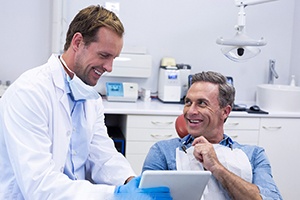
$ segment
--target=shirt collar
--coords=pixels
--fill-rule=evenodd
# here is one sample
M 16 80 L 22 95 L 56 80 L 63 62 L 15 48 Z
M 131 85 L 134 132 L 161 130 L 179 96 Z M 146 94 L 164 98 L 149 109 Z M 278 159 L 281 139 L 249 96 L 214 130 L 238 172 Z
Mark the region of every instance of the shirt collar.
M 232 139 L 227 135 L 225 134 L 224 133 L 223 138 L 219 143 L 219 144 L 224 146 L 228 147 L 232 148 L 231 147 L 233 143 Z M 188 135 L 183 138 L 182 137 L 182 142 L 188 147 L 190 147 L 194 139 L 189 133 Z
M 223 145 L 227 147 L 230 147 L 230 149 L 233 143 L 232 139 L 228 136 L 225 134 L 223 135 L 223 139 L 219 144 Z

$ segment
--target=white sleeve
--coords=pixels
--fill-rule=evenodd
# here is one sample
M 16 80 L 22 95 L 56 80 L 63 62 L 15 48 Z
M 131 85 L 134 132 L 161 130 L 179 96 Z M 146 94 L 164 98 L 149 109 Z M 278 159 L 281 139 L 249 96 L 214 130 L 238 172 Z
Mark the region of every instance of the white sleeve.
M 25 199 L 78 199 L 109 199 L 113 194 L 116 186 L 104 184 L 93 184 L 88 181 L 72 181 L 65 175 L 59 171 L 55 170 L 55 163 L 52 152 L 53 145 L 52 140 L 53 135 L 49 129 L 49 122 L 53 116 L 51 110 L 52 105 L 47 92 L 43 91 L 44 88 L 29 85 L 20 89 L 14 87 L 15 91 L 10 90 L 5 98 L 1 99 L 1 103 L 3 126 L 3 134 L 9 158 L 10 159 L 3 162 L 11 162 L 10 176 L 5 180 L 11 184 L 8 192 L 11 194 L 19 188 Z
M 116 149 L 114 145 L 113 140 L 108 136 L 107 129 L 104 123 L 104 110 L 101 98 L 96 104 L 97 106 L 97 113 L 96 120 L 93 127 L 93 134 L 90 148 L 91 148 L 89 158 L 91 170 L 92 180 L 97 183 L 103 183 L 103 182 L 116 185 L 121 185 L 125 182 L 128 177 L 136 175 L 130 165 L 126 158 L 120 153 Z

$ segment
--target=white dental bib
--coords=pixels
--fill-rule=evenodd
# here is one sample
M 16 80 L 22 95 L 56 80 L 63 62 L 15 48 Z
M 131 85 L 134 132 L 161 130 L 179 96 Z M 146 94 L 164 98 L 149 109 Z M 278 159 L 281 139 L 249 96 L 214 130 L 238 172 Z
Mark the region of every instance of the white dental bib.
M 233 173 L 247 181 L 251 183 L 252 181 L 252 168 L 247 156 L 242 150 L 238 149 L 232 149 L 223 145 L 218 144 L 214 144 L 213 146 L 220 162 L 223 166 Z M 194 146 L 188 148 L 186 153 L 178 149 L 177 147 L 176 152 L 176 162 L 177 170 L 204 170 L 203 165 L 193 156 Z M 226 200 L 230 198 L 219 182 L 212 176 L 208 183 L 205 189 L 201 200 Z

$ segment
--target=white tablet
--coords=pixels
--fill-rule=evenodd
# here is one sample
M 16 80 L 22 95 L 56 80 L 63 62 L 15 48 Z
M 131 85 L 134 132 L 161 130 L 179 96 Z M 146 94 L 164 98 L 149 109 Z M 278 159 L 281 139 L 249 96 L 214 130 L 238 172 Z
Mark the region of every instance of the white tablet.
M 211 171 L 186 171 L 164 170 L 149 170 L 143 172 L 140 183 L 139 188 L 143 188 L 156 187 L 165 186 L 170 188 L 171 195 L 174 200 L 200 200 L 204 190 L 211 176 Z

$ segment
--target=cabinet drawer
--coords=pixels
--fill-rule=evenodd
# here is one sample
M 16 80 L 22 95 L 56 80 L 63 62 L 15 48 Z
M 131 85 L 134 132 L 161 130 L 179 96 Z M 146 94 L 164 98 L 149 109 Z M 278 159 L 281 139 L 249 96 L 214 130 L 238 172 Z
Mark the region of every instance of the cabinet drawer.
M 232 140 L 236 141 L 241 144 L 258 145 L 259 139 L 259 131 L 253 130 L 226 130 L 225 133 L 226 134 L 230 137 L 231 137 Z
M 175 121 L 177 117 L 178 116 L 165 116 L 147 115 L 149 116 L 141 115 L 128 115 L 127 118 L 127 128 L 135 127 L 138 128 L 154 128 L 165 129 L 174 128 L 175 126 Z
M 259 126 L 260 120 L 259 118 L 241 118 L 229 117 L 226 122 L 224 126 L 224 129 L 227 130 L 239 130 L 243 129 L 252 130 L 259 130 Z
M 155 142 L 160 140 L 164 140 L 176 137 L 178 137 L 177 133 L 175 129 L 176 128 L 164 129 L 153 129 L 135 128 L 130 128 L 128 129 L 127 130 L 127 141 L 153 141 Z

